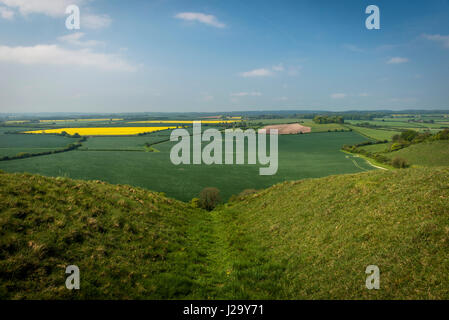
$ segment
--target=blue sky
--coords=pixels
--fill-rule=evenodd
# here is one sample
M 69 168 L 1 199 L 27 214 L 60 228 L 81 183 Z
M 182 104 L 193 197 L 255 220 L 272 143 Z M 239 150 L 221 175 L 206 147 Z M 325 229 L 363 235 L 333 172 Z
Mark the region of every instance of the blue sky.
M 83 112 L 196 111 L 211 112 L 220 111 L 305 109 L 310 110 L 449 109 L 449 0 L 411 1 L 365 1 L 361 0 L 317 1 L 206 0 L 202 1 L 140 0 L 0 0 L 0 112 Z M 79 5 L 81 15 L 81 30 L 67 30 L 65 8 L 71 4 Z M 365 8 L 372 3 L 380 8 L 380 30 L 367 30 Z

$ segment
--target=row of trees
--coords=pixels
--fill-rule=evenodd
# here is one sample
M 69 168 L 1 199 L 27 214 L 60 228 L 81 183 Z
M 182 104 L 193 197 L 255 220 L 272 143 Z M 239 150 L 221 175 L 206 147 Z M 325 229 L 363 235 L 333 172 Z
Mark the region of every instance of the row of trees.
M 341 116 L 315 116 L 313 119 L 314 122 L 318 124 L 325 124 L 334 123 L 343 124 L 344 122 L 344 118 Z
M 413 144 L 421 143 L 426 141 L 449 140 L 449 129 L 446 129 L 432 135 L 430 132 L 423 132 L 423 133 L 412 130 L 408 130 L 404 131 L 400 134 L 394 135 L 392 139 L 393 143 L 389 151 L 394 151 L 402 149 L 409 146 Z

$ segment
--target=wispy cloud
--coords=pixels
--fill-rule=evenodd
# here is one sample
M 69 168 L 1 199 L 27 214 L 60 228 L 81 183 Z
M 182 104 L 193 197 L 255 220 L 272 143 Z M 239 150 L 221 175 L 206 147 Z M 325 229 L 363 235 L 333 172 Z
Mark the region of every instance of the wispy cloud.
M 112 22 L 112 20 L 109 16 L 105 14 L 101 15 L 89 14 L 81 14 L 81 18 L 80 16 L 81 22 L 81 27 L 84 27 L 90 29 L 100 29 L 105 28 L 110 26 Z
M 64 16 L 65 10 L 68 6 L 73 4 L 77 5 L 81 5 L 85 1 L 81 0 L 0 0 L 0 4 L 1 3 L 8 7 L 17 9 L 22 15 L 26 15 L 34 13 L 38 13 L 43 14 L 54 17 Z
M 240 92 L 236 93 L 230 93 L 231 97 L 237 97 L 254 96 L 259 96 L 263 95 L 259 92 Z
M 0 16 L 4 19 L 11 20 L 13 19 L 15 14 L 14 11 L 13 11 L 9 9 L 4 7 L 0 7 Z
M 220 22 L 214 15 L 209 15 L 201 13 L 195 12 L 183 12 L 175 15 L 175 18 L 187 21 L 194 21 L 218 28 L 223 28 L 226 26 L 225 24 Z
M 444 47 L 449 48 L 449 35 L 445 35 L 435 34 L 434 35 L 424 34 L 423 36 L 425 39 L 441 43 Z
M 71 45 L 89 47 L 96 46 L 104 43 L 99 41 L 91 40 L 82 41 L 81 39 L 83 38 L 85 34 L 81 32 L 75 32 L 77 33 L 73 33 L 63 36 L 59 37 L 58 40 L 60 41 Z
M 263 77 L 270 76 L 274 73 L 270 70 L 265 68 L 259 68 L 261 69 L 256 69 L 249 71 L 240 73 L 240 76 L 245 78 L 252 77 Z
M 62 17 L 66 15 L 65 10 L 70 5 L 75 5 L 82 6 L 94 0 L 0 0 L 0 3 L 12 9 L 18 10 L 21 15 L 26 16 L 30 14 L 42 14 L 56 18 Z M 98 29 L 108 27 L 111 23 L 111 18 L 105 14 L 94 14 L 89 12 L 89 8 L 85 8 L 80 15 L 81 21 L 81 28 Z
M 93 52 L 89 49 L 73 50 L 64 49 L 57 45 L 37 45 L 28 47 L 18 47 L 0 46 L 0 62 L 17 63 L 27 65 L 47 65 L 70 66 L 89 67 L 103 70 L 122 71 L 130 72 L 137 69 L 117 55 L 98 53 Z
M 409 59 L 408 58 L 400 57 L 393 57 L 387 61 L 387 64 L 400 64 L 404 63 L 409 62 Z
M 331 98 L 334 99 L 342 99 L 347 97 L 347 94 L 343 93 L 333 93 L 335 94 L 331 94 Z

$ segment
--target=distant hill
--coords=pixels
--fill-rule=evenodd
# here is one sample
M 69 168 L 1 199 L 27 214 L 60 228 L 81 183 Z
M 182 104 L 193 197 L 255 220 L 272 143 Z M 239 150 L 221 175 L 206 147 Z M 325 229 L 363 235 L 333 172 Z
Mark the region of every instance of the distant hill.
M 229 299 L 380 299 L 449 299 L 449 168 L 436 167 L 372 172 L 287 182 L 241 197 L 210 212 L 194 208 L 188 204 L 167 198 L 162 194 L 128 186 L 111 185 L 98 181 L 80 181 L 61 178 L 48 178 L 35 175 L 0 173 L 0 299 L 121 299 L 134 298 L 169 299 L 180 298 Z M 68 291 L 65 287 L 65 266 L 78 265 L 81 275 L 81 290 Z M 365 289 L 365 270 L 368 265 L 377 265 L 380 269 L 380 290 Z

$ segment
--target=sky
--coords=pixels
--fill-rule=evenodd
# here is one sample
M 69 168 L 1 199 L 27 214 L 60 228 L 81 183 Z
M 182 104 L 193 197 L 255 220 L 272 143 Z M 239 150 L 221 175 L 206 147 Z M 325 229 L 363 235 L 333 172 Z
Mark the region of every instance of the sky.
M 54 0 L 0 0 L 0 112 L 12 113 L 29 112 L 201 112 L 273 110 L 327 110 L 331 111 L 391 109 L 449 109 L 449 0 L 410 1 L 365 0 L 268 0 Z M 80 29 L 69 30 L 66 26 L 66 7 L 76 5 L 80 10 Z M 368 5 L 376 5 L 380 12 L 380 29 L 367 30 L 365 23 L 369 15 L 365 11 Z

